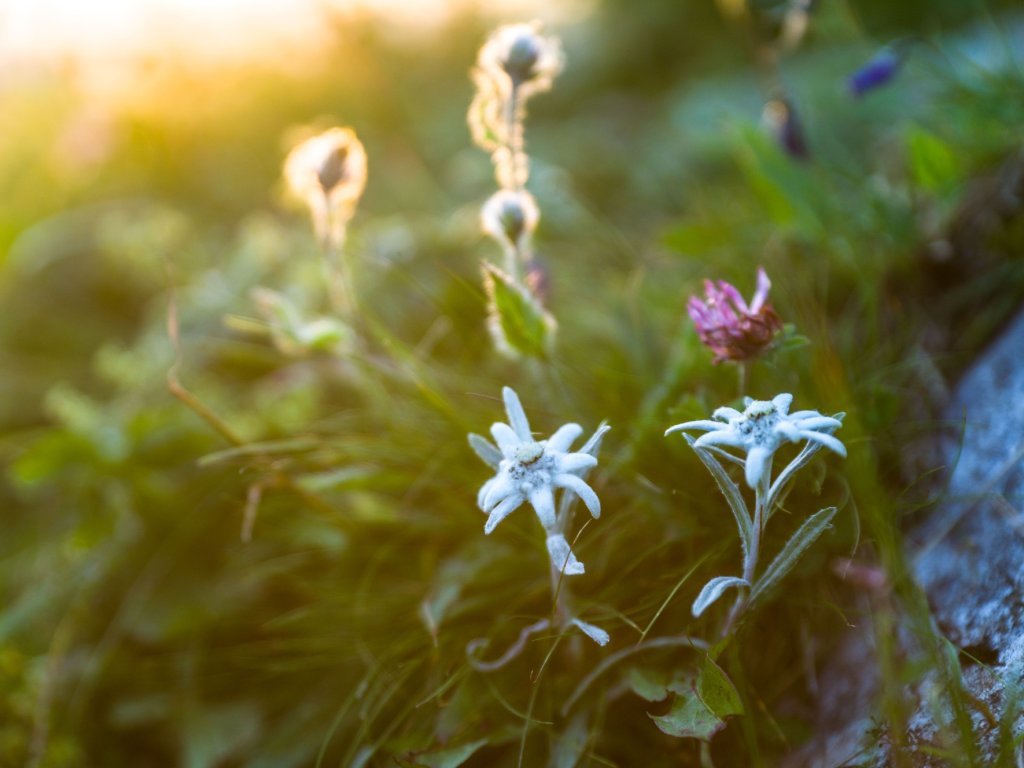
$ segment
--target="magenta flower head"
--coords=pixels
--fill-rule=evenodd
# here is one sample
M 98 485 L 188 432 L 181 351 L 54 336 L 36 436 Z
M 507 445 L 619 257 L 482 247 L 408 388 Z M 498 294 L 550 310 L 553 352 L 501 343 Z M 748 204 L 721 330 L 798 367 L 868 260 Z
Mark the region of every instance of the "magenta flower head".
M 771 345 L 777 332 L 782 329 L 782 322 L 767 300 L 771 283 L 764 269 L 759 267 L 756 292 L 749 306 L 735 287 L 724 281 L 713 282 L 705 279 L 705 293 L 703 302 L 696 296 L 691 297 L 688 304 L 688 312 L 694 322 L 702 343 L 714 353 L 714 364 L 726 361 L 745 361 L 759 356 Z

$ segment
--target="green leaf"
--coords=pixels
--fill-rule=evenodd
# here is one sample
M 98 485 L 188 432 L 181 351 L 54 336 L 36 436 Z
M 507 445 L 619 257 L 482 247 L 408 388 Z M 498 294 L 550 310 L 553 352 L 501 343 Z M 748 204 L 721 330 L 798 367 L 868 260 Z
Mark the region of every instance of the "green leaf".
M 794 566 L 801 555 L 829 526 L 837 511 L 837 507 L 829 507 L 819 511 L 806 520 L 789 540 L 778 555 L 760 578 L 755 583 L 750 596 L 750 601 L 753 605 L 758 599 L 768 593 Z
M 957 187 L 963 176 L 961 165 L 953 148 L 942 139 L 921 127 L 914 127 L 909 130 L 906 138 L 907 142 L 908 160 L 912 177 L 919 186 L 931 192 L 946 192 Z
M 466 762 L 471 756 L 488 743 L 488 739 L 481 739 L 462 745 L 419 755 L 416 759 L 417 763 L 432 768 L 456 768 Z
M 689 689 L 677 695 L 668 713 L 662 716 L 650 716 L 660 730 L 669 735 L 682 738 L 694 738 L 707 741 L 725 726 L 727 717 L 743 714 L 743 706 L 736 688 L 722 669 L 709 657 L 705 657 L 695 679 L 690 682 Z
M 558 737 L 552 747 L 549 768 L 575 768 L 583 755 L 589 739 L 589 731 L 587 723 L 587 713 L 585 711 L 579 713 L 570 723 L 563 733 Z
M 750 513 L 738 487 L 732 480 L 718 461 L 709 451 L 694 446 L 695 439 L 688 434 L 684 434 L 684 438 L 693 449 L 702 462 L 711 473 L 728 503 L 736 521 L 741 541 L 744 560 L 746 562 L 752 543 L 754 532 Z
M 772 484 L 766 497 L 765 504 L 769 519 L 774 514 L 776 505 L 780 502 L 780 495 L 798 471 L 808 464 L 813 457 L 824 447 L 820 442 L 808 441 L 800 452 L 778 475 Z M 833 418 L 841 421 L 846 417 L 844 412 L 834 414 Z M 835 433 L 836 429 L 821 430 L 830 435 Z
M 750 587 L 749 582 L 743 578 L 727 576 L 719 576 L 711 579 L 702 589 L 692 606 L 692 613 L 694 617 L 698 617 L 730 587 Z
M 637 696 L 649 702 L 664 701 L 672 691 L 683 692 L 687 690 L 690 682 L 680 671 L 672 675 L 667 671 L 643 667 L 632 667 L 627 670 L 626 677 L 626 682 Z
M 555 320 L 524 287 L 520 286 L 509 275 L 493 265 L 483 262 L 484 285 L 488 299 L 488 328 L 499 351 L 511 357 L 525 356 L 542 358 L 547 356 L 552 344 L 556 326 Z

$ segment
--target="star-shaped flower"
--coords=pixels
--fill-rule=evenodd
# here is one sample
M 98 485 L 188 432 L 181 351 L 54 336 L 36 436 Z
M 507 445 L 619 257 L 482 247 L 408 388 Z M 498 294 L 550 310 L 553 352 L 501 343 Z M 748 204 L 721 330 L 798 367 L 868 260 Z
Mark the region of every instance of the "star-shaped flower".
M 481 487 L 477 499 L 479 507 L 489 515 L 483 531 L 489 535 L 501 521 L 528 500 L 548 535 L 548 546 L 553 562 L 567 574 L 583 573 L 583 567 L 572 554 L 562 532 L 558 530 L 554 494 L 556 489 L 568 489 L 580 497 L 594 518 L 599 518 L 601 510 L 600 502 L 595 492 L 582 478 L 582 474 L 597 464 L 597 458 L 587 453 L 570 452 L 569 447 L 584 431 L 579 425 L 572 423 L 563 425 L 547 440 L 535 441 L 518 396 L 510 387 L 504 387 L 503 397 L 510 424 L 494 423 L 490 429 L 501 455 L 497 460 L 497 474 Z M 486 461 L 487 448 L 477 450 Z M 493 446 L 481 439 L 492 451 Z
M 773 454 L 785 442 L 795 443 L 805 440 L 817 442 L 844 457 L 846 453 L 845 445 L 830 433 L 841 426 L 841 421 L 812 410 L 804 410 L 789 414 L 793 396 L 783 393 L 768 401 L 759 401 L 746 398 L 744 412 L 728 407 L 718 408 L 713 414 L 714 420 L 701 420 L 682 423 L 669 428 L 666 433 L 688 430 L 702 430 L 707 431 L 692 444 L 696 447 L 719 446 L 738 448 L 746 452 L 745 473 L 747 485 L 756 489 L 769 470 Z

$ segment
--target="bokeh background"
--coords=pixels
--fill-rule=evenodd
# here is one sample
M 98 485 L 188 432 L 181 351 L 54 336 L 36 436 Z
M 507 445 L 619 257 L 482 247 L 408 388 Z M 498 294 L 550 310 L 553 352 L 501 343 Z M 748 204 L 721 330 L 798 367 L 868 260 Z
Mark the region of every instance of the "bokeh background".
M 570 421 L 613 424 L 594 480 L 607 510 L 576 544 L 589 572 L 573 585 L 581 605 L 623 648 L 645 633 L 701 632 L 687 609 L 699 585 L 738 559 L 729 517 L 695 457 L 660 436 L 665 427 L 737 399 L 735 369 L 711 365 L 684 312 L 703 277 L 730 280 L 749 296 L 758 264 L 772 274 L 774 305 L 794 334 L 751 372 L 750 395 L 793 391 L 799 407 L 845 412 L 850 461 L 825 460 L 791 500 L 795 516 L 837 502 L 844 512 L 769 609 L 747 623 L 726 666 L 748 708 L 712 744 L 716 765 L 774 765 L 809 736 L 814 704 L 808 674 L 846 624 L 871 620 L 884 629 L 928 613 L 904 574 L 899 536 L 931 496 L 936 410 L 956 377 L 1024 298 L 1024 225 L 1012 192 L 1022 170 L 1024 18 L 1014 2 L 822 0 L 809 9 L 807 33 L 792 50 L 768 52 L 794 5 L 766 0 L 501 2 L 74 2 L 0 2 L 0 388 L 0 764 L 41 766 L 570 765 L 700 765 L 699 746 L 658 733 L 645 713 L 664 709 L 624 692 L 630 679 L 611 675 L 577 714 L 563 719 L 557 709 L 602 652 L 588 645 L 539 643 L 519 662 L 490 677 L 465 666 L 465 643 L 489 636 L 497 649 L 547 608 L 546 553 L 529 511 L 519 512 L 486 540 L 473 499 L 487 472 L 464 441 L 501 417 L 500 386 L 515 385 L 540 432 Z M 531 101 L 526 135 L 542 222 L 537 241 L 560 334 L 546 374 L 496 355 L 487 333 L 479 262 L 498 250 L 479 233 L 478 208 L 495 187 L 487 154 L 472 146 L 465 123 L 476 51 L 496 24 L 535 18 L 563 40 L 567 65 L 552 91 Z M 369 182 L 348 240 L 361 306 L 377 331 L 361 355 L 285 355 L 273 345 L 250 294 L 256 285 L 280 290 L 310 315 L 327 311 L 308 216 L 284 195 L 281 161 L 300 136 L 333 125 L 352 125 L 369 152 Z M 829 570 L 841 555 L 885 570 L 902 600 L 869 600 Z M 846 81 L 884 46 L 897 43 L 907 58 L 890 84 L 855 99 Z M 807 152 L 795 155 L 763 108 L 783 97 L 799 121 Z M 920 672 L 893 660 L 883 710 L 898 729 L 900 690 Z M 166 378 L 177 359 L 177 376 L 201 407 L 171 395 Z M 690 663 L 684 653 L 650 660 L 659 673 Z M 167 330 L 169 306 L 180 324 L 180 357 Z M 210 422 L 227 424 L 242 445 L 230 444 Z M 249 542 L 241 536 L 246 511 L 257 514 Z

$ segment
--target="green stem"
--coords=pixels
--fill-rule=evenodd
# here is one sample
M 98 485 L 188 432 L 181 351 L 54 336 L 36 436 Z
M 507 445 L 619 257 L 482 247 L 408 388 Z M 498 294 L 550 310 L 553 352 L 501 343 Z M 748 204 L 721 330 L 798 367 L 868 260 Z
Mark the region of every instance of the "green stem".
M 720 634 L 723 639 L 729 636 L 732 632 L 748 606 L 750 590 L 753 586 L 755 578 L 759 556 L 760 542 L 767 516 L 765 506 L 770 486 L 770 463 L 755 490 L 755 504 L 752 535 L 749 549 L 745 555 L 744 561 L 743 578 L 752 586 L 746 591 L 739 591 Z

